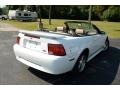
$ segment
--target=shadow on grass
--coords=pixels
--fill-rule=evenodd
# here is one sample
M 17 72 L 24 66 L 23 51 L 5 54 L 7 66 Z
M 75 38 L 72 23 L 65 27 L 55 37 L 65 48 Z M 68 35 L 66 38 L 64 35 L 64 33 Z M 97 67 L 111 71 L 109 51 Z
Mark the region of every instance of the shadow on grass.
M 116 29 L 115 31 L 120 31 L 120 29 Z
M 76 85 L 74 84 L 81 85 L 102 85 L 111 84 L 115 77 L 117 73 L 120 61 L 120 50 L 118 48 L 110 47 L 110 50 L 108 52 L 102 53 L 101 53 L 98 55 L 88 63 L 86 68 L 84 72 L 76 74 L 75 74 L 71 72 L 65 73 L 67 74 L 57 75 L 53 75 L 47 74 L 45 73 L 32 68 L 31 67 L 27 69 L 31 72 L 31 73 L 44 80 L 51 84 L 60 85 Z

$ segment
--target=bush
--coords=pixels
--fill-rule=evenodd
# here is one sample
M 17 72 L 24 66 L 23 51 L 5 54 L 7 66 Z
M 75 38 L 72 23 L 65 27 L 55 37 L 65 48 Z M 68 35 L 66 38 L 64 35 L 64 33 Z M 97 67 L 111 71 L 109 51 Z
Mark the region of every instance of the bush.
M 102 17 L 103 20 L 112 21 L 118 21 L 119 23 L 120 19 L 120 10 L 119 6 L 111 6 L 111 7 L 104 11 Z

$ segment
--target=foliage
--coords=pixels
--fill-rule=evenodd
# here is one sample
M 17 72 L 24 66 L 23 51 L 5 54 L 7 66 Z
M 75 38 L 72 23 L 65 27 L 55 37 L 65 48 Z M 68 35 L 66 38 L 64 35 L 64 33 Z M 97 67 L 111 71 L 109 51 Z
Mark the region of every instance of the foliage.
M 88 18 L 89 6 L 87 5 L 52 5 L 51 10 L 51 18 L 54 19 L 72 19 L 83 20 L 87 20 Z M 116 6 L 104 5 L 93 5 L 92 8 L 92 20 L 100 20 L 115 21 L 119 21 L 120 19 L 120 6 Z M 47 5 L 36 6 L 34 5 L 7 5 L 6 7 L 10 10 L 14 10 L 18 9 L 23 10 L 37 11 L 39 17 L 39 14 L 42 14 L 40 15 L 43 19 L 44 18 L 48 19 L 49 17 L 49 6 Z M 40 9 L 39 11 L 37 8 L 38 6 Z M 1 10 L 0 12 L 1 14 Z
M 113 7 L 115 6 L 111 6 L 111 7 L 103 12 L 103 20 L 112 21 L 120 21 L 120 8 L 117 6 Z
M 2 8 L 0 8 L 0 16 L 3 12 L 2 11 Z

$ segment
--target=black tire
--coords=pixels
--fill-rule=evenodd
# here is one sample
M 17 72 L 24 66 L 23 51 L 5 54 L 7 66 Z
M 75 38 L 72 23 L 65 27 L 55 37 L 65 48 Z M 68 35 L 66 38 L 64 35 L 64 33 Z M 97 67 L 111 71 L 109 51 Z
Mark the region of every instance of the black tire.
M 109 44 L 109 40 L 107 38 L 105 42 L 105 47 L 103 51 L 104 52 L 108 51 L 110 46 Z
M 85 52 L 83 52 L 79 57 L 73 69 L 73 72 L 78 73 L 83 72 L 86 66 L 86 63 L 88 56 L 89 55 Z
M 2 20 L 5 20 L 5 17 L 2 17 Z

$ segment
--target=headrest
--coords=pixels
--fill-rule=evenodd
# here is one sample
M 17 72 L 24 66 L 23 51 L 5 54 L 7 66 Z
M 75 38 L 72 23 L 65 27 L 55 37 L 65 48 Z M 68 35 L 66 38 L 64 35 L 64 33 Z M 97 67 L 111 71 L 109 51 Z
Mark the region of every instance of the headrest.
M 56 27 L 57 31 L 63 31 L 64 29 L 64 27 L 57 27 L 57 29 Z
M 82 29 L 76 29 L 76 34 L 84 34 L 84 30 Z

